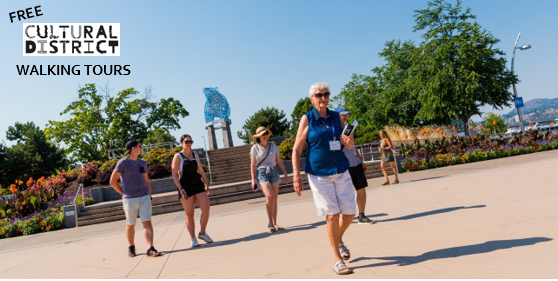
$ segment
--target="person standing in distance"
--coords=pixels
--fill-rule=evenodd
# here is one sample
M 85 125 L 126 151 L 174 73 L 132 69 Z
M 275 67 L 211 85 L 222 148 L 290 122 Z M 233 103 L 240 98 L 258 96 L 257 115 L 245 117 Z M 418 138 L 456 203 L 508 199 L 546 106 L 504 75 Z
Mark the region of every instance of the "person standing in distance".
M 147 174 L 147 162 L 137 157 L 142 153 L 142 145 L 136 140 L 132 140 L 126 143 L 126 157 L 120 160 L 117 164 L 111 176 L 110 183 L 115 190 L 122 195 L 123 201 L 123 207 L 126 218 L 126 234 L 129 245 L 128 257 L 136 257 L 136 252 L 134 240 L 136 219 L 139 213 L 143 226 L 143 232 L 147 247 L 147 257 L 153 257 L 162 255 L 153 247 L 153 239 L 154 233 L 151 221 L 152 211 L 152 204 L 151 189 Z M 121 182 L 121 186 L 118 182 L 119 178 Z
M 381 185 L 388 185 L 390 184 L 387 172 L 387 164 L 389 163 L 394 173 L 395 181 L 391 184 L 398 184 L 399 182 L 398 177 L 398 173 L 395 164 L 395 158 L 393 152 L 393 145 L 388 135 L 384 129 L 379 130 L 381 141 L 379 149 L 381 153 L 381 167 L 383 174 L 385 178 L 385 182 Z
M 334 253 L 334 272 L 340 275 L 350 274 L 354 271 L 347 267 L 344 261 L 350 259 L 350 252 L 343 242 L 343 235 L 354 219 L 356 208 L 355 198 L 350 175 L 348 171 L 349 163 L 341 149 L 341 144 L 350 149 L 355 144 L 352 136 L 343 135 L 339 113 L 328 109 L 330 93 L 328 83 L 322 82 L 311 85 L 309 92 L 311 101 L 314 107 L 311 111 L 302 116 L 299 126 L 293 150 L 293 182 L 295 191 L 300 197 L 303 185 L 300 175 L 299 163 L 304 144 L 307 144 L 305 168 L 305 172 L 308 176 L 308 182 L 312 191 L 318 214 L 326 217 L 327 231 L 331 246 Z
M 354 187 L 357 191 L 356 203 L 357 203 L 359 213 L 358 220 L 358 224 L 372 224 L 376 222 L 366 217 L 364 214 L 366 203 L 366 187 L 368 187 L 368 183 L 365 174 L 368 169 L 367 165 L 365 165 L 363 160 L 358 150 L 354 147 L 349 149 L 345 147 L 343 151 L 349 162 L 349 172 L 351 176 L 352 182 Z M 343 128 L 347 123 L 348 116 L 350 113 L 343 107 L 339 107 L 335 110 L 340 114 L 341 123 Z

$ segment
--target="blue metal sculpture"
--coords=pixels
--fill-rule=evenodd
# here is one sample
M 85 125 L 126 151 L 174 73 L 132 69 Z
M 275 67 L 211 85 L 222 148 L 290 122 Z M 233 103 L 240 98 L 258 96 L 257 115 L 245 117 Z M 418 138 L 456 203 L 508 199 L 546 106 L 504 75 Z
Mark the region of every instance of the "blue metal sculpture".
M 219 92 L 218 92 L 217 88 L 204 88 L 203 91 L 207 99 L 204 109 L 206 123 L 212 122 L 217 118 L 222 119 L 230 117 L 230 108 L 227 100 L 225 96 Z

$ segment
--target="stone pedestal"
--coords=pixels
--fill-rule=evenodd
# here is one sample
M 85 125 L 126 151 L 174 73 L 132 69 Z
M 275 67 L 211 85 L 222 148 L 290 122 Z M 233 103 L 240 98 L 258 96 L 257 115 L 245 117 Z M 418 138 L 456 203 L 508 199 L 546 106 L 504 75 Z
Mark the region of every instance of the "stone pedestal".
M 208 132 L 208 134 L 209 150 L 213 150 L 218 148 L 217 145 L 215 133 L 214 123 L 213 125 L 212 122 L 205 125 L 207 126 L 205 127 Z
M 232 136 L 230 128 L 230 124 L 231 124 L 230 120 L 226 119 L 223 120 L 226 120 L 221 123 L 224 125 L 222 125 L 224 148 L 226 148 L 233 147 L 233 143 Z
M 217 143 L 215 135 L 215 130 L 222 129 L 223 133 L 224 148 L 233 147 L 232 135 L 230 127 L 231 121 L 230 119 L 219 119 L 205 124 L 205 127 L 208 132 L 209 151 L 210 150 L 218 149 Z

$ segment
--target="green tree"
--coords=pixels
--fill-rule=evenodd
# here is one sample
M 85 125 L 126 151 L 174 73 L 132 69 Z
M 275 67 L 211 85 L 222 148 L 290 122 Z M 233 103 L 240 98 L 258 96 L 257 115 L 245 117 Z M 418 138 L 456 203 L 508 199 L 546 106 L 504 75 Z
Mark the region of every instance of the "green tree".
M 288 135 L 288 131 L 290 128 L 288 120 L 286 120 L 286 116 L 283 110 L 279 110 L 274 107 L 267 107 L 261 109 L 254 114 L 248 118 L 243 126 L 243 130 L 237 132 L 237 136 L 242 139 L 245 144 L 249 144 L 251 140 L 250 136 L 255 134 L 258 127 L 263 126 L 272 131 L 274 137 L 283 136 Z M 251 133 L 249 134 L 245 131 L 247 130 Z
M 417 48 L 412 41 L 403 42 L 393 40 L 386 43 L 384 49 L 378 55 L 387 62 L 382 66 L 372 69 L 373 76 L 359 75 L 353 74 L 351 81 L 345 85 L 340 94 L 333 99 L 343 105 L 351 112 L 350 121 L 351 117 L 360 121 L 355 135 L 357 144 L 376 140 L 379 136 L 378 131 L 387 125 L 398 124 L 404 126 L 415 126 L 419 124 L 433 123 L 433 121 L 426 122 L 425 120 L 417 118 L 417 114 L 422 106 L 418 99 L 417 94 L 411 82 L 414 72 L 413 59 L 417 52 Z
M 155 126 L 153 130 L 149 132 L 148 137 L 142 140 L 143 143 L 152 144 L 167 142 L 176 142 L 176 138 L 170 134 L 170 132 L 166 129 Z
M 67 145 L 66 150 L 74 161 L 106 160 L 108 150 L 122 148 L 127 141 L 134 139 L 145 140 L 154 129 L 161 128 L 167 131 L 173 129 L 180 129 L 179 120 L 189 115 L 180 102 L 172 98 L 162 99 L 158 102 L 151 102 L 150 89 L 146 90 L 145 96 L 133 99 L 140 93 L 133 88 L 129 88 L 119 92 L 116 96 L 111 96 L 109 92 L 105 90 L 105 96 L 100 95 L 95 84 L 86 84 L 85 87 L 80 88 L 78 92 L 78 100 L 71 103 L 60 115 L 70 114 L 70 118 L 65 121 L 49 121 L 45 132 L 49 138 L 54 139 Z
M 355 119 L 358 120 L 359 124 L 354 134 L 355 139 L 355 143 L 359 144 L 372 141 L 378 138 L 378 132 L 383 123 L 382 116 L 376 108 L 378 96 L 378 87 L 375 78 L 370 76 L 353 74 L 351 81 L 346 84 L 338 96 L 334 97 L 335 102 L 344 107 L 351 113 L 348 121 L 351 122 Z
M 503 133 L 507 131 L 507 127 L 505 123 L 505 120 L 496 114 L 491 112 L 489 113 L 484 115 L 483 122 L 483 127 L 488 128 L 490 128 L 491 133 Z M 493 124 L 496 123 L 495 125 Z
M 5 149 L 5 157 L 0 163 L 0 185 L 5 187 L 12 183 L 17 179 L 26 181 L 30 177 L 37 179 L 44 176 L 47 177 L 55 173 L 57 169 L 61 169 L 67 166 L 68 162 L 63 151 L 47 140 L 43 130 L 42 130 L 32 122 L 29 122 L 24 124 L 16 122 L 14 126 L 10 126 L 6 134 L 8 140 L 17 142 L 13 146 Z
M 509 89 L 513 82 L 518 83 L 517 77 L 510 71 L 506 69 L 505 52 L 493 47 L 499 40 L 486 30 L 482 30 L 480 25 L 476 22 L 469 22 L 477 17 L 472 15 L 469 7 L 463 13 L 461 1 L 457 0 L 455 7 L 442 0 L 436 0 L 428 3 L 428 9 L 416 10 L 414 15 L 416 23 L 414 31 L 426 31 L 422 36 L 424 40 L 419 47 L 419 51 L 413 58 L 413 65 L 416 72 L 412 75 L 411 83 L 422 106 L 416 117 L 425 120 L 438 120 L 444 123 L 449 123 L 455 119 L 461 120 L 465 126 L 472 115 L 480 115 L 480 107 L 489 105 L 496 109 L 501 109 L 505 106 L 509 106 L 512 99 L 512 94 Z M 468 136 L 468 130 L 464 130 Z
M 300 120 L 304 114 L 305 114 L 313 109 L 313 106 L 311 102 L 309 97 L 305 97 L 305 98 L 300 99 L 295 106 L 291 115 L 291 129 L 289 133 L 289 134 L 296 135 L 299 126 Z

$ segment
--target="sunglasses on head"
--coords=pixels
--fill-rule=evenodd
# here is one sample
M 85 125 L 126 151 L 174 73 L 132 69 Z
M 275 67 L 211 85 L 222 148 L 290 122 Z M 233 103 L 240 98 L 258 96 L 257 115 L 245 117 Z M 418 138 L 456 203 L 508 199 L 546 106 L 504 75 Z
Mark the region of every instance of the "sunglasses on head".
M 192 144 L 195 142 L 192 140 L 185 140 L 184 143 L 187 144 Z
M 321 94 L 323 93 L 314 94 L 314 96 L 321 99 L 322 98 L 329 98 L 330 94 L 330 92 L 326 92 L 326 93 Z

